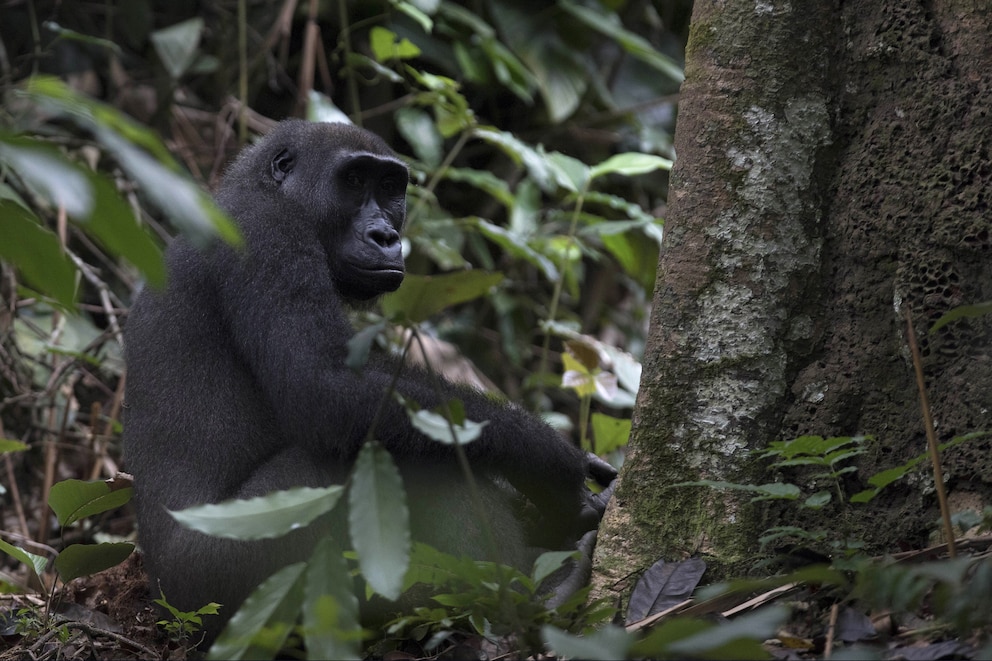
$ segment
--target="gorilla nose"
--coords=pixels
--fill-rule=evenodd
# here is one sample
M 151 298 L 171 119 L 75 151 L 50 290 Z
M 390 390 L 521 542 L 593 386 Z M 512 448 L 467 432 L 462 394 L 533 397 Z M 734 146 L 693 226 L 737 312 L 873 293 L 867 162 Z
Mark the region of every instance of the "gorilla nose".
M 386 248 L 392 247 L 398 243 L 400 239 L 400 233 L 390 226 L 375 226 L 368 229 L 365 236 L 367 242 L 372 242 L 381 247 Z

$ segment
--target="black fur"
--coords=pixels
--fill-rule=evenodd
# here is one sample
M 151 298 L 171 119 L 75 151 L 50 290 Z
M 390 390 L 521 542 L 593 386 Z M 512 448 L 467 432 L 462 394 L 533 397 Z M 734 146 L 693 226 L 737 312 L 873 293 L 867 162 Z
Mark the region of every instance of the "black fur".
M 405 216 L 406 167 L 376 135 L 348 125 L 286 121 L 238 157 L 219 186 L 217 201 L 238 223 L 247 243 L 241 252 L 219 243 L 201 252 L 178 238 L 168 250 L 169 281 L 165 291 L 145 290 L 134 303 L 126 327 L 125 462 L 135 479 L 139 539 L 156 595 L 160 583 L 170 603 L 187 611 L 217 600 L 228 618 L 255 585 L 284 564 L 308 557 L 321 527 L 298 530 L 283 539 L 247 543 L 213 538 L 180 527 L 165 511 L 237 497 L 250 497 L 298 485 L 320 486 L 344 481 L 395 369 L 389 361 L 371 362 L 359 376 L 343 365 L 352 332 L 344 307 L 398 288 L 404 274 L 399 239 Z M 465 447 L 472 466 L 479 474 L 490 523 L 495 527 L 500 559 L 526 568 L 532 546 L 571 548 L 583 531 L 594 526 L 602 509 L 583 487 L 589 464 L 584 455 L 534 416 L 470 390 L 442 382 L 443 399 L 460 397 L 471 420 L 489 420 L 481 438 Z M 374 436 L 390 451 L 405 476 L 415 537 L 450 552 L 490 558 L 450 449 L 417 433 L 392 397 Z M 406 370 L 397 390 L 427 408 L 440 402 L 427 375 Z M 517 515 L 521 493 L 541 516 L 532 528 Z

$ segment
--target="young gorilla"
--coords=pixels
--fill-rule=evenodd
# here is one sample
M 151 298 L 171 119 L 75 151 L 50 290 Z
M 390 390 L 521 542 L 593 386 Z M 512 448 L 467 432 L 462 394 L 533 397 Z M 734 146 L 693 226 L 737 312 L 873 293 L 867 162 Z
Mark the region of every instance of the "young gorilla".
M 345 536 L 343 519 L 308 527 L 276 540 L 241 542 L 215 538 L 180 527 L 167 512 L 205 503 L 257 496 L 298 485 L 321 486 L 344 482 L 384 396 L 386 412 L 373 435 L 390 451 L 405 478 L 414 537 L 450 553 L 500 560 L 528 570 L 534 548 L 572 549 L 583 532 L 595 528 L 606 499 L 592 496 L 583 484 L 588 473 L 607 484 L 616 474 L 609 466 L 587 457 L 536 418 L 475 391 L 442 382 L 440 399 L 428 375 L 406 368 L 395 388 L 427 409 L 454 397 L 463 401 L 468 419 L 489 422 L 478 440 L 464 447 L 481 484 L 484 504 L 499 547 L 492 550 L 483 537 L 451 448 L 420 435 L 387 390 L 396 366 L 388 360 L 371 361 L 359 375 L 345 366 L 346 344 L 353 333 L 344 308 L 396 289 L 405 275 L 399 235 L 404 223 L 408 170 L 379 137 L 349 125 L 285 121 L 237 158 L 218 189 L 217 202 L 238 222 L 246 243 L 240 251 L 218 242 L 201 252 L 179 238 L 168 249 L 169 282 L 165 291 L 143 290 L 130 311 L 126 331 L 125 461 L 134 476 L 139 538 L 156 595 L 160 585 L 171 605 L 191 611 L 213 600 L 222 603 L 226 620 L 260 581 L 282 566 L 308 557 L 316 541 L 331 526 Z M 522 499 L 539 518 L 531 521 L 520 515 Z

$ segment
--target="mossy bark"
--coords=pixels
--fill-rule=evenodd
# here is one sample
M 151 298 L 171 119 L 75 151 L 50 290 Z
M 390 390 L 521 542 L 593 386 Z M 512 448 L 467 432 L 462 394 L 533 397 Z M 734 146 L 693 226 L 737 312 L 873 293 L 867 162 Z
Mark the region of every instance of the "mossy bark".
M 730 492 L 671 485 L 703 479 L 755 484 L 779 479 L 813 487 L 804 473 L 769 474 L 749 453 L 771 441 L 806 434 L 833 435 L 874 434 L 875 440 L 843 487 L 854 494 L 869 476 L 925 451 L 912 372 L 905 349 L 902 314 L 908 305 L 920 329 L 954 305 L 992 300 L 992 228 L 988 216 L 992 138 L 992 51 L 986 47 L 991 17 L 971 2 L 933 8 L 933 3 L 892 0 L 808 0 L 801 2 L 730 0 L 718 3 L 696 1 L 676 136 L 677 155 L 642 380 L 627 461 L 600 533 L 594 578 L 597 594 L 626 593 L 641 571 L 657 560 L 702 555 L 710 565 L 707 581 L 751 566 L 758 552 L 758 536 L 768 525 L 813 525 L 795 510 L 763 509 Z M 976 320 L 923 340 L 932 400 L 942 426 L 941 439 L 976 429 L 992 429 L 992 354 L 988 321 Z M 924 542 L 935 518 L 931 490 L 923 479 L 889 489 L 870 509 L 833 501 L 818 521 L 834 538 L 855 537 L 882 551 L 899 542 Z M 974 443 L 948 457 L 950 480 L 969 493 L 992 494 L 992 466 L 985 447 Z

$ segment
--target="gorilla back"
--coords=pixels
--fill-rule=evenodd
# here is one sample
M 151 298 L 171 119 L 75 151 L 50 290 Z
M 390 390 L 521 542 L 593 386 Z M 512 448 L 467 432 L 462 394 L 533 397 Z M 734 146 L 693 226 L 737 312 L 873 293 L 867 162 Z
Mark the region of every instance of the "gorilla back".
M 584 480 L 590 465 L 583 454 L 535 417 L 464 388 L 442 382 L 439 392 L 423 373 L 404 369 L 395 389 L 426 408 L 457 396 L 472 421 L 489 420 L 481 438 L 464 448 L 483 486 L 485 506 L 500 545 L 495 551 L 484 544 L 450 449 L 419 434 L 403 410 L 387 393 L 396 365 L 372 361 L 357 375 L 344 365 L 351 329 L 345 308 L 398 288 L 405 272 L 399 238 L 405 219 L 406 167 L 377 136 L 353 126 L 284 121 L 235 160 L 218 188 L 217 200 L 240 226 L 246 244 L 239 251 L 219 242 L 199 251 L 180 238 L 167 249 L 169 280 L 165 290 L 143 290 L 132 307 L 126 329 L 125 463 L 134 476 L 139 538 L 156 595 L 160 585 L 171 604 L 188 611 L 217 600 L 228 618 L 261 580 L 283 565 L 308 557 L 318 536 L 327 528 L 347 539 L 339 523 L 310 527 L 273 541 L 241 542 L 214 538 L 180 527 L 167 512 L 205 503 L 256 496 L 297 485 L 320 486 L 342 482 L 352 466 L 380 402 L 386 407 L 374 437 L 390 451 L 405 478 L 414 536 L 446 551 L 526 565 L 534 548 L 571 548 L 583 531 L 596 526 Z M 519 518 L 518 500 L 526 500 L 539 515 L 532 521 Z

